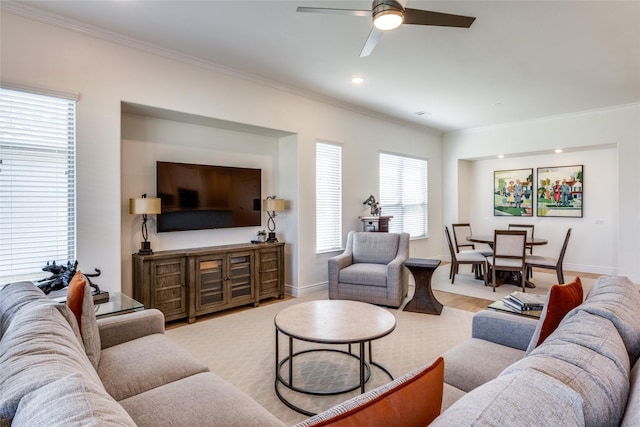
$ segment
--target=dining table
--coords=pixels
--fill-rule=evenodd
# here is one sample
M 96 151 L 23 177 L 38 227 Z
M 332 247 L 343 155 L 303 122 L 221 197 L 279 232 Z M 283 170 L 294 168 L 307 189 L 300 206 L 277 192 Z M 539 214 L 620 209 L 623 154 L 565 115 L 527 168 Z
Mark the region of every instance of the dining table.
M 467 236 L 466 240 L 475 243 L 481 243 L 489 245 L 493 251 L 494 239 L 494 234 L 479 234 L 477 235 L 473 235 Z M 527 235 L 525 246 L 529 247 L 534 246 L 546 245 L 549 241 L 546 239 L 535 237 L 531 237 Z M 519 285 L 519 281 L 515 280 L 508 276 L 503 277 L 504 283 L 508 283 L 512 284 Z M 535 284 L 528 279 L 525 283 L 526 287 L 531 288 L 535 288 Z M 477 278 L 482 279 L 482 277 L 480 276 Z
M 495 235 L 491 234 L 481 235 L 472 235 L 467 237 L 466 239 L 471 242 L 476 243 L 483 243 L 489 245 L 493 249 L 494 240 L 494 236 Z M 549 241 L 546 239 L 535 237 L 534 238 L 527 236 L 525 244 L 527 246 L 531 246 L 546 245 Z

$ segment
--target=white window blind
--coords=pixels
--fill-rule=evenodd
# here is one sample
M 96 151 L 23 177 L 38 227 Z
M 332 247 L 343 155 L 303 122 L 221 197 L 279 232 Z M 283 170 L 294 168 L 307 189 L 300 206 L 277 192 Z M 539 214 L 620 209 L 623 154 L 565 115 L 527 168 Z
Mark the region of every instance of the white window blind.
M 0 283 L 43 274 L 42 267 L 49 261 L 65 264 L 76 259 L 75 182 L 75 100 L 47 96 L 26 92 L 0 88 Z
M 380 153 L 379 163 L 380 173 L 380 203 L 382 215 L 392 215 L 389 225 L 389 232 L 408 232 L 412 238 L 426 237 L 428 233 L 428 177 L 427 172 L 429 164 L 426 160 L 384 153 Z
M 316 147 L 316 252 L 323 252 L 341 249 L 342 245 L 342 161 L 341 154 L 343 149 L 339 145 L 317 142 Z

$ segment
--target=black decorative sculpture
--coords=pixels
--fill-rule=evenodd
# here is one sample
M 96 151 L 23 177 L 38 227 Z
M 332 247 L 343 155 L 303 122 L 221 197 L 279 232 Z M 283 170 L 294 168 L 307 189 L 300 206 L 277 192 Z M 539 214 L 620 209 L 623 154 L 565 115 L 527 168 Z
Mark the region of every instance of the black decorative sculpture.
M 69 260 L 66 266 L 62 265 L 57 265 L 55 261 L 51 263 L 47 262 L 46 266 L 41 269 L 44 271 L 50 272 L 52 276 L 36 281 L 37 286 L 46 294 L 48 294 L 52 291 L 62 289 L 67 286 L 72 278 L 75 274 L 78 263 L 76 260 L 73 265 Z
M 41 269 L 44 271 L 50 272 L 51 276 L 37 281 L 36 284 L 46 295 L 53 291 L 62 289 L 68 286 L 71 280 L 77 271 L 78 262 L 77 260 L 72 264 L 69 260 L 66 266 L 56 264 L 54 260 Z M 94 268 L 96 273 L 89 274 L 83 273 L 93 290 L 91 294 L 96 295 L 103 293 L 99 288 L 99 286 L 91 281 L 91 277 L 98 277 L 101 273 L 100 269 Z
M 372 216 L 379 216 L 380 214 L 380 207 L 374 196 L 372 194 L 362 203 L 368 205 L 369 205 L 371 209 L 371 212 L 370 210 Z

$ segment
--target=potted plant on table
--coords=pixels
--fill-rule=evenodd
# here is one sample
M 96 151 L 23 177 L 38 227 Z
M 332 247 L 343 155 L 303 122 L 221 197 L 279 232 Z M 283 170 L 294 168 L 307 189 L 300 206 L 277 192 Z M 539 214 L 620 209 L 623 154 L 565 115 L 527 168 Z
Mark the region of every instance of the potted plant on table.
M 265 242 L 266 240 L 266 235 L 267 235 L 265 230 L 259 230 L 257 233 L 257 240 L 260 242 Z

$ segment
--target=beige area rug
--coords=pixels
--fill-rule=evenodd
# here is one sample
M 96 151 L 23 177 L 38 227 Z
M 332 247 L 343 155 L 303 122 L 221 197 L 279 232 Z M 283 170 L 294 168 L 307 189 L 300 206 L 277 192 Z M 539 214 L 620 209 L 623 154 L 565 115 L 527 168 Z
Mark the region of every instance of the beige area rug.
M 305 301 L 328 298 L 325 291 L 308 296 L 279 302 L 168 330 L 166 335 L 191 353 L 214 372 L 246 393 L 287 425 L 291 425 L 307 418 L 284 405 L 277 397 L 274 390 L 275 376 L 275 331 L 273 319 L 278 312 L 287 306 Z M 473 313 L 446 307 L 440 316 L 412 313 L 389 309 L 396 317 L 397 327 L 391 334 L 373 342 L 373 359 L 384 366 L 397 377 L 429 362 L 449 349 L 469 338 L 471 333 L 471 320 Z M 346 355 L 322 352 L 303 355 L 294 362 L 294 378 L 318 379 L 322 382 L 339 380 L 349 384 L 357 384 L 356 364 Z M 315 396 L 295 393 L 281 386 L 279 390 L 295 404 L 313 412 L 319 412 L 358 394 L 360 389 L 337 396 Z M 373 367 L 367 390 L 390 381 L 387 375 L 377 367 Z M 280 344 L 280 358 L 286 351 L 286 338 L 281 335 Z M 295 351 L 310 348 L 312 344 L 296 342 Z M 346 350 L 346 346 L 334 347 Z M 298 383 L 295 385 L 312 386 Z
M 498 286 L 494 293 L 492 286 L 485 286 L 482 280 L 475 279 L 470 265 L 463 265 L 459 267 L 459 272 L 455 278 L 455 283 L 451 284 L 449 277 L 450 265 L 442 263 L 437 269 L 432 276 L 432 289 L 442 291 L 470 296 L 490 300 L 498 300 L 508 295 L 514 291 L 521 291 L 521 287 L 511 284 L 505 284 Z M 556 274 L 551 270 L 547 270 L 551 272 L 535 270 L 531 282 L 535 283 L 535 288 L 527 288 L 526 292 L 545 295 L 548 291 L 551 285 L 558 283 Z M 591 287 L 595 279 L 580 277 L 583 287 L 585 296 Z M 571 282 L 575 277 L 575 275 L 564 274 L 565 283 Z

